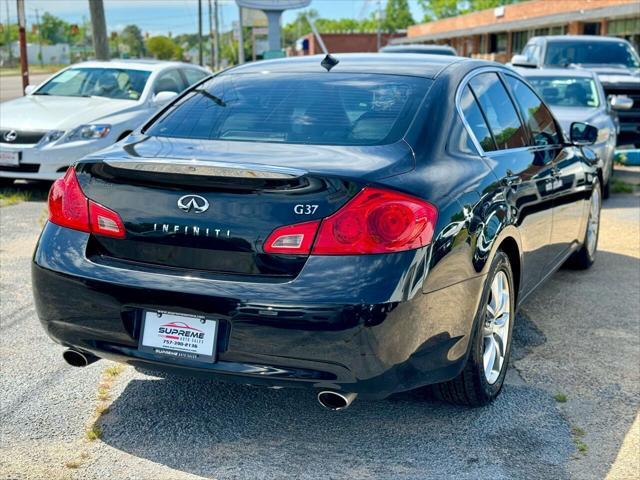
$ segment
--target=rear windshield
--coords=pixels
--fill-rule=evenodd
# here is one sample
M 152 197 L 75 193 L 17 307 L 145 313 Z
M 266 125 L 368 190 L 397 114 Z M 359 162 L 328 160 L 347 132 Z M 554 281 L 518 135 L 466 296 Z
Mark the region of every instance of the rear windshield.
M 261 73 L 257 74 L 228 74 L 211 79 L 186 95 L 145 131 L 148 135 L 200 139 L 334 145 L 376 145 L 396 142 L 403 137 L 432 80 L 409 76 L 353 74 L 286 74 Z
M 577 77 L 536 77 L 527 77 L 529 82 L 538 92 L 542 96 L 546 103 L 552 106 L 585 107 L 598 107 L 600 104 L 597 88 L 594 80 L 589 78 Z
M 626 42 L 596 41 L 592 42 L 584 41 L 554 41 L 547 44 L 545 61 L 545 65 L 566 67 L 572 64 L 603 64 L 618 65 L 630 68 L 640 68 L 640 62 L 637 55 Z

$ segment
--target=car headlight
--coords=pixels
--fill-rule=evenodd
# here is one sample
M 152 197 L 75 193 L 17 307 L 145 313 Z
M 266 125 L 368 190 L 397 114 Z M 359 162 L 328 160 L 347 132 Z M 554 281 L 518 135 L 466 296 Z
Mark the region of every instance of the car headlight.
M 44 135 L 38 143 L 38 146 L 46 145 L 46 144 L 54 142 L 58 140 L 64 136 L 65 132 L 60 130 L 50 130 Z
M 90 124 L 86 125 L 82 125 L 78 127 L 73 130 L 65 137 L 65 141 L 69 142 L 70 141 L 87 140 L 103 138 L 109 133 L 111 129 L 111 125 L 101 124 Z

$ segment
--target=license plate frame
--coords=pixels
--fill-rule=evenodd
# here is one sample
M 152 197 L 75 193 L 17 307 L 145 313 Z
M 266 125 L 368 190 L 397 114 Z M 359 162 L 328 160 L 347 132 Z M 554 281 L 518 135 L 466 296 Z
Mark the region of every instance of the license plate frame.
M 216 361 L 219 320 L 202 315 L 195 315 L 157 310 L 142 310 L 142 321 L 138 349 L 143 352 L 151 353 L 164 358 L 176 360 L 187 360 L 200 363 L 215 363 Z
M 16 151 L 6 150 L 0 149 L 0 166 L 7 166 L 18 167 L 20 164 L 22 156 L 22 151 Z

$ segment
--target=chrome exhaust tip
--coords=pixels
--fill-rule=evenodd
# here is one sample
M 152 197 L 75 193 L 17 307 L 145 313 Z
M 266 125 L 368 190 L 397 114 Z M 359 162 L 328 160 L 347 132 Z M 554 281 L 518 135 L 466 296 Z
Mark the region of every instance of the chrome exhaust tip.
M 77 351 L 78 350 L 68 349 L 63 354 L 63 359 L 70 365 L 76 367 L 84 367 L 100 359 L 95 356 L 90 354 Z
M 332 411 L 336 411 L 343 410 L 349 407 L 356 398 L 358 393 L 341 393 L 339 392 L 326 390 L 318 393 L 317 398 L 319 403 L 325 408 Z

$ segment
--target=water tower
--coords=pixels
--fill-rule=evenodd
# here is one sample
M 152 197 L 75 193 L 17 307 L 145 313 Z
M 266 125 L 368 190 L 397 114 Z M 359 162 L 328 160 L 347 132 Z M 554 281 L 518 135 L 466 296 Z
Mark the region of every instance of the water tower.
M 289 9 L 295 9 L 307 7 L 311 2 L 311 0 L 236 0 L 237 4 L 243 8 L 262 10 L 268 18 L 268 43 L 270 52 L 281 51 L 281 29 L 280 22 L 283 11 Z

